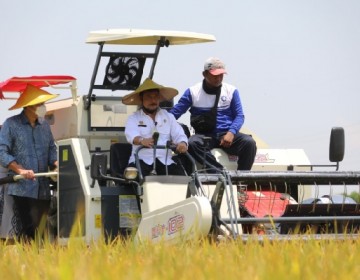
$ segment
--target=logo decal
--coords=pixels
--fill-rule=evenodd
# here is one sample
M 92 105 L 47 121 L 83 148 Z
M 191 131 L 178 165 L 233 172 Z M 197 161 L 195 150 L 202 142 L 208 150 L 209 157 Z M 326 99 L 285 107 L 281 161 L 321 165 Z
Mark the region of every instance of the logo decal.
M 179 214 L 175 216 L 170 218 L 167 223 L 167 227 L 165 224 L 158 224 L 153 227 L 152 226 L 151 233 L 152 239 L 159 237 L 166 234 L 167 232 L 167 235 L 171 235 L 176 233 L 184 229 L 184 223 L 185 219 L 183 214 Z
M 182 215 L 178 215 L 174 217 L 169 219 L 168 224 L 168 235 L 170 235 L 182 230 L 184 227 L 184 216 Z
M 274 163 L 275 161 L 275 159 L 271 159 L 269 158 L 269 154 L 256 154 L 255 161 L 257 163 Z

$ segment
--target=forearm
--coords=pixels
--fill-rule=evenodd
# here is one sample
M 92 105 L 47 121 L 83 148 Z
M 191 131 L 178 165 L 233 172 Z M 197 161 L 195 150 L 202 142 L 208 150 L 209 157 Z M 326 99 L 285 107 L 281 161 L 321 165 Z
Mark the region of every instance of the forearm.
M 228 130 L 234 134 L 235 134 L 240 130 L 244 123 L 245 118 L 240 98 L 238 91 L 235 91 L 233 99 L 232 99 L 230 107 L 231 107 L 232 115 L 236 116 L 235 117 L 233 120 L 233 121 Z
M 17 163 L 16 161 L 13 161 L 6 167 L 11 170 L 17 174 L 21 174 L 24 170 L 26 170 L 22 165 Z
M 189 88 L 180 99 L 176 105 L 171 108 L 169 112 L 173 114 L 176 119 L 177 119 L 185 113 L 192 105 L 192 100 L 190 90 L 189 92 Z

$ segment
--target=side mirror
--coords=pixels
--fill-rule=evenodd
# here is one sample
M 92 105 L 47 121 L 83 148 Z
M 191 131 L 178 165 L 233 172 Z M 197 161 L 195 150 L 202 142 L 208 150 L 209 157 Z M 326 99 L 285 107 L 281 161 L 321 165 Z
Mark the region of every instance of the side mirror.
M 340 162 L 342 161 L 344 157 L 345 147 L 345 140 L 344 129 L 341 127 L 333 127 L 331 131 L 330 139 L 329 154 L 329 158 L 330 162 Z
M 107 155 L 105 154 L 96 153 L 92 155 L 91 160 L 91 169 L 90 167 L 91 178 L 95 180 L 101 180 L 105 179 L 102 177 L 106 175 L 107 167 Z

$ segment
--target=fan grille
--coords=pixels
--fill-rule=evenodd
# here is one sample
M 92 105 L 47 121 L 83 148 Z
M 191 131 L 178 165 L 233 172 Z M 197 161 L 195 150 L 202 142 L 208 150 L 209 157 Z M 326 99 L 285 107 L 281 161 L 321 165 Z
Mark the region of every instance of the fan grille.
M 113 90 L 118 89 L 130 90 L 138 87 L 140 84 L 146 59 L 141 57 L 121 57 L 110 57 L 109 61 L 106 68 L 104 81 L 102 85 L 112 88 Z

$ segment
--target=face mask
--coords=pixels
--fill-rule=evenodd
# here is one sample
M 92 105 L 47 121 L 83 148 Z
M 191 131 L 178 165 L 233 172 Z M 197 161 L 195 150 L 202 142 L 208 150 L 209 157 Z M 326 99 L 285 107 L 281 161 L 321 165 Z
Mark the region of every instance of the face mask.
M 42 106 L 37 107 L 35 113 L 38 117 L 44 118 L 46 113 L 46 106 L 44 105 L 40 105 Z

